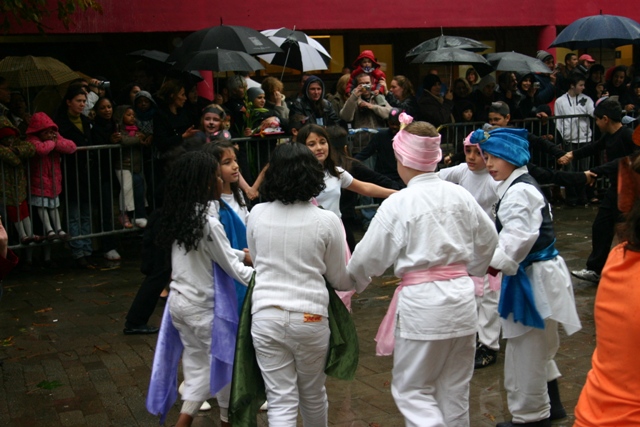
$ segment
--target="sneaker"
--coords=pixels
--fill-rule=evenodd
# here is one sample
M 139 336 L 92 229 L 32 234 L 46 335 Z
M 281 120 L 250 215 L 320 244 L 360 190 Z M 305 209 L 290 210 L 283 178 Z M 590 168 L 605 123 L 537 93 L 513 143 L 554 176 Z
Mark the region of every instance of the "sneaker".
M 147 219 L 143 218 L 136 218 L 134 222 L 136 227 L 141 228 L 145 228 L 147 225 Z
M 571 274 L 575 277 L 579 278 L 579 279 L 597 284 L 599 282 L 601 275 L 592 270 L 587 269 L 583 269 L 581 270 L 577 270 L 571 271 Z
M 113 261 L 117 261 L 121 260 L 121 258 L 118 252 L 114 249 L 104 253 L 104 257 L 106 260 Z
M 480 343 L 476 349 L 475 358 L 474 369 L 479 369 L 487 367 L 497 362 L 497 351 L 489 348 L 481 344 Z
M 199 411 L 207 411 L 211 410 L 211 405 L 205 400 L 199 409 Z M 178 393 L 181 395 L 183 394 L 184 384 L 184 380 L 180 385 L 178 389 Z

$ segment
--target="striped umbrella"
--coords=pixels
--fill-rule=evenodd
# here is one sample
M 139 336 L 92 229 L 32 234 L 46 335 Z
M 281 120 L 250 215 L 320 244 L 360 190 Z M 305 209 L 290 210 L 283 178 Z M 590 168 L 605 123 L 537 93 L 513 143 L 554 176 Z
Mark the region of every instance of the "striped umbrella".
M 9 87 L 20 88 L 25 88 L 41 86 L 58 86 L 80 77 L 78 74 L 70 69 L 67 65 L 52 57 L 43 57 L 25 56 L 21 57 L 13 56 L 9 56 L 0 61 L 0 75 L 4 77 L 9 83 Z
M 266 62 L 273 65 L 279 65 L 284 68 L 288 67 L 305 72 L 313 70 L 326 70 L 331 59 L 331 56 L 321 44 L 301 31 L 296 31 L 294 26 L 294 30 L 283 28 L 262 31 L 262 33 L 282 49 L 281 53 L 260 54 L 258 56 Z

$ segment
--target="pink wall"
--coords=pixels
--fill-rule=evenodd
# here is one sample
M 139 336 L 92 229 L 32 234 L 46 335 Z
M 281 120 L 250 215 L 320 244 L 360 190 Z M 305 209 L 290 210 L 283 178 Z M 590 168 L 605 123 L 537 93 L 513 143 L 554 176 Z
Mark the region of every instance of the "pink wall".
M 640 22 L 640 8 L 629 7 L 631 2 L 616 2 L 600 0 L 546 0 L 509 2 L 502 0 L 474 0 L 465 7 L 458 1 L 435 1 L 395 0 L 393 8 L 370 1 L 367 7 L 362 7 L 362 2 L 338 0 L 300 0 L 294 3 L 290 0 L 270 0 L 267 8 L 264 1 L 248 0 L 223 5 L 221 1 L 203 0 L 193 0 L 186 2 L 167 0 L 138 0 L 133 2 L 117 0 L 100 0 L 104 9 L 103 16 L 91 11 L 77 17 L 71 33 L 172 32 L 188 32 L 219 24 L 221 17 L 227 25 L 243 25 L 258 29 L 296 26 L 299 30 L 346 30 L 350 29 L 437 28 L 547 26 L 564 26 L 581 17 L 596 14 L 602 9 L 604 14 L 625 15 Z M 49 33 L 68 33 L 56 20 L 48 20 Z M 36 33 L 34 28 L 15 28 L 9 34 Z

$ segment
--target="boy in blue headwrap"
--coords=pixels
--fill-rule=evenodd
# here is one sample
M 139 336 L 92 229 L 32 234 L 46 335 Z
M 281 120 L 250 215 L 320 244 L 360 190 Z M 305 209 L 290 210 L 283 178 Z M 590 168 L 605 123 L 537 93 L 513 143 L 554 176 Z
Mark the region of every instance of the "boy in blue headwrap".
M 550 427 L 550 419 L 564 418 L 566 414 L 560 401 L 556 379 L 561 375 L 553 359 L 559 345 L 557 323 L 562 323 L 569 336 L 581 328 L 575 305 L 570 275 L 565 263 L 554 247 L 555 237 L 549 205 L 535 180 L 528 174 L 526 165 L 530 157 L 526 129 L 500 128 L 488 132 L 477 130 L 471 135 L 470 142 L 479 144 L 486 157 L 486 166 L 493 179 L 501 182 L 497 188 L 499 200 L 496 206 L 496 226 L 499 233 L 499 243 L 490 264 L 490 272 L 502 271 L 503 277 L 499 307 L 504 337 L 508 340 L 505 355 L 505 387 L 512 421 L 497 423 L 498 427 L 524 426 L 533 427 Z

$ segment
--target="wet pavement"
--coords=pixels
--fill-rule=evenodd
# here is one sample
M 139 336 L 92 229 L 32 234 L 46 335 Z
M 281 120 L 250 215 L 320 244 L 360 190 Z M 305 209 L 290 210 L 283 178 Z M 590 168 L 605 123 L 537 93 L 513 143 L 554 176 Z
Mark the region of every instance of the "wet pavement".
M 0 426 L 157 426 L 159 420 L 147 412 L 144 404 L 157 335 L 123 336 L 124 317 L 143 277 L 139 270 L 139 236 L 126 236 L 121 243 L 123 260 L 117 269 L 103 264 L 98 270 L 73 270 L 63 257 L 69 252 L 57 246 L 61 269 L 13 273 L 4 283 L 5 291 L 0 304 L 0 359 L 3 363 L 0 378 Z M 374 336 L 395 288 L 392 275 L 377 279 L 363 294 L 353 297 L 353 315 L 359 334 L 361 354 L 357 377 L 351 382 L 328 379 L 329 424 L 333 426 L 372 426 L 391 427 L 404 425 L 390 392 L 392 357 L 375 357 Z M 569 338 L 561 328 L 561 344 L 556 360 L 563 375 L 559 381 L 561 395 L 569 416 L 553 425 L 570 427 L 573 423 L 573 411 L 588 370 L 595 341 L 593 306 L 596 289 L 594 285 L 574 279 L 574 291 L 583 329 Z M 494 426 L 496 422 L 510 419 L 503 387 L 503 349 L 497 364 L 475 372 L 472 382 L 470 412 L 472 426 Z M 556 207 L 554 213 L 558 248 L 571 270 L 583 268 L 591 243 L 591 223 L 598 209 Z M 217 406 L 212 398 L 213 409 L 197 418 L 193 426 L 219 426 Z M 164 304 L 160 302 L 149 324 L 159 325 Z M 174 425 L 180 406 L 176 402 L 165 425 Z M 258 425 L 267 426 L 266 413 L 260 413 Z

